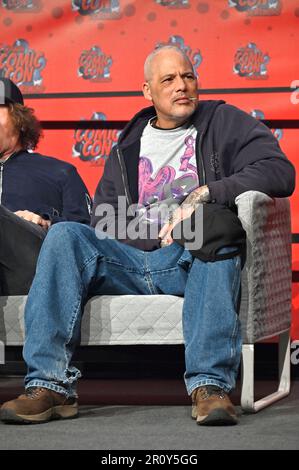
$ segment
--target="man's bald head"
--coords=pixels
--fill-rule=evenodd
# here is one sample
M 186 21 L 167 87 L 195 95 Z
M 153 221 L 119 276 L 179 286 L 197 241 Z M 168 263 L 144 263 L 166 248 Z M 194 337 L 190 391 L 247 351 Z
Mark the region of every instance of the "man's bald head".
M 167 45 L 154 50 L 147 58 L 145 62 L 145 81 L 143 84 L 143 92 L 145 99 L 151 101 L 155 108 L 157 116 L 156 125 L 162 128 L 174 128 L 186 122 L 196 109 L 198 101 L 197 92 L 197 82 L 196 75 L 190 60 L 185 53 L 175 46 L 171 45 Z
M 178 47 L 174 45 L 164 45 L 159 47 L 158 47 L 151 52 L 147 57 L 144 64 L 144 73 L 145 81 L 149 82 L 152 79 L 154 62 L 155 62 L 155 58 L 160 55 L 167 55 L 167 52 L 174 52 L 180 54 L 184 59 L 190 66 L 193 71 L 193 66 L 188 56 Z

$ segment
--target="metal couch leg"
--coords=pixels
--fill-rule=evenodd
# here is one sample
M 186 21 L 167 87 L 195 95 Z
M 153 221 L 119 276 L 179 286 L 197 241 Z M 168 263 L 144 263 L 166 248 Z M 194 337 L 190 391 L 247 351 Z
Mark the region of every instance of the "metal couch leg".
M 255 402 L 254 399 L 254 344 L 244 344 L 242 350 L 242 381 L 241 402 L 241 406 L 244 412 L 251 413 L 259 412 L 258 411 L 288 395 L 290 390 L 290 332 L 287 330 L 279 335 L 279 382 L 277 391 Z
M 0 340 L 0 364 L 5 364 L 5 347 L 4 342 Z

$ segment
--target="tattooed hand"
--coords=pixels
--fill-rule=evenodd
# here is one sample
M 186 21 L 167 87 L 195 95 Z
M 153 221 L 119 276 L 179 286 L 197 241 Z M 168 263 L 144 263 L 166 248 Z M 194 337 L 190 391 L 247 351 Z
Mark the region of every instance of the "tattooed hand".
M 175 226 L 177 224 L 183 220 L 190 217 L 200 203 L 210 202 L 210 195 L 209 190 L 207 185 L 200 187 L 191 192 L 178 208 L 171 214 L 167 223 L 163 225 L 159 233 L 159 238 L 161 239 L 160 244 L 161 247 L 167 246 L 171 244 L 173 240 L 170 234 Z

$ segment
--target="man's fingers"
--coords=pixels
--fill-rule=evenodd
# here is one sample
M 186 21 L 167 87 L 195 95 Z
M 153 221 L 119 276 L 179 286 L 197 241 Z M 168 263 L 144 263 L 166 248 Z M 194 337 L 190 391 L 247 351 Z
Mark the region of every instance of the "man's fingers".
M 170 237 L 166 237 L 168 238 L 163 238 L 160 243 L 160 246 L 163 247 L 167 246 L 173 243 L 173 239 Z
M 171 236 L 171 232 L 173 229 L 173 224 L 166 223 L 161 229 L 159 233 L 159 237 L 161 240 L 160 244 L 162 248 L 169 245 L 174 242 Z
M 31 219 L 30 221 L 36 224 L 41 225 L 42 223 L 42 218 L 39 216 L 34 214 Z
M 16 211 L 15 214 L 20 217 L 28 221 L 30 221 L 32 217 L 32 215 L 36 215 L 35 214 L 29 211 L 25 210 L 23 211 Z
M 34 213 L 27 210 L 23 210 L 25 211 L 16 211 L 15 214 L 20 217 L 27 221 L 32 222 L 36 224 L 42 225 L 42 221 L 43 221 L 42 217 L 37 214 Z
M 14 212 L 17 216 L 22 217 L 23 216 L 23 212 L 25 211 L 17 211 L 15 212 Z
M 48 230 L 51 224 L 52 223 L 48 220 L 42 219 L 41 217 L 41 221 L 40 225 L 45 229 Z
M 167 222 L 167 223 L 163 225 L 160 231 L 158 237 L 159 235 L 159 238 L 163 239 L 166 235 L 168 232 L 168 231 L 170 232 L 169 228 L 172 226 Z

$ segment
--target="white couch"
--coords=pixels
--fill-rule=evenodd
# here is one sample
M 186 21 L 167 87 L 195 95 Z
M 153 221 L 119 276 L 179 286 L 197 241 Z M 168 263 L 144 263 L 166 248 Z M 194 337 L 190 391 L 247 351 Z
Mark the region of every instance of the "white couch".
M 291 241 L 290 206 L 288 198 L 271 198 L 260 192 L 248 191 L 237 197 L 238 215 L 247 234 L 247 258 L 242 274 L 240 315 L 243 338 L 242 361 L 242 382 L 241 405 L 245 412 L 255 412 L 288 394 L 290 386 L 290 344 L 289 333 L 291 318 Z M 81 345 L 113 345 L 176 344 L 183 343 L 181 320 L 183 298 L 167 295 L 138 296 L 132 295 L 98 296 L 91 299 L 86 306 L 82 322 L 82 331 Z M 279 335 L 279 382 L 277 392 L 255 402 L 254 397 L 254 346 L 256 342 Z M 4 363 L 4 348 L 13 345 L 22 345 L 24 341 L 24 331 L 23 314 L 26 296 L 0 297 L 0 363 Z

